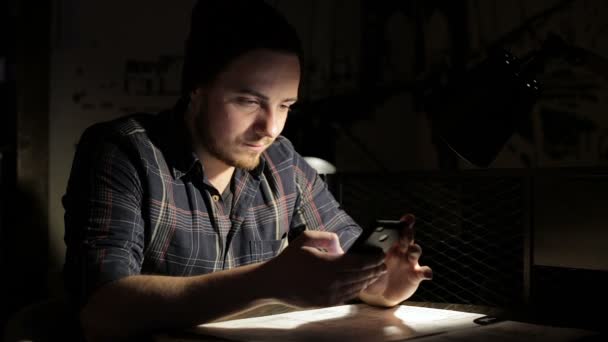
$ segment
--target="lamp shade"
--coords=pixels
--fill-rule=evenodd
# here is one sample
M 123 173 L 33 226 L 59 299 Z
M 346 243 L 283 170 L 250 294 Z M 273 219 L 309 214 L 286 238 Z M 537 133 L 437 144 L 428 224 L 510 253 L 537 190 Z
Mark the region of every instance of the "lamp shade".
M 317 157 L 307 156 L 303 157 L 303 158 L 311 167 L 317 171 L 317 173 L 324 175 L 327 174 L 333 174 L 337 171 L 335 166 L 329 162 L 323 159 Z

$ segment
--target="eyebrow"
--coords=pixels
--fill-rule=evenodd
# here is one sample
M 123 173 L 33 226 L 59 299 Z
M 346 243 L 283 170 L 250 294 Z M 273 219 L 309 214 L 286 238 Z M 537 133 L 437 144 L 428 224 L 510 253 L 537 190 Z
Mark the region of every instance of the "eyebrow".
M 269 101 L 269 97 L 255 90 L 248 88 L 242 88 L 237 91 L 239 93 L 243 93 L 252 95 L 260 98 L 264 100 L 265 101 Z M 297 97 L 295 98 L 287 98 L 282 100 L 281 102 L 295 102 L 299 99 Z

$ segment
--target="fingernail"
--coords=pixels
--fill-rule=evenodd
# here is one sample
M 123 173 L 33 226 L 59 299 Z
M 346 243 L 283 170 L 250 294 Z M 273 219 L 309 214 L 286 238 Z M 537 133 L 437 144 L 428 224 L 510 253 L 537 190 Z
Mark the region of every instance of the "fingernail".
M 423 274 L 426 279 L 431 280 L 433 278 L 433 274 L 432 270 L 428 270 L 423 273 L 425 274 Z

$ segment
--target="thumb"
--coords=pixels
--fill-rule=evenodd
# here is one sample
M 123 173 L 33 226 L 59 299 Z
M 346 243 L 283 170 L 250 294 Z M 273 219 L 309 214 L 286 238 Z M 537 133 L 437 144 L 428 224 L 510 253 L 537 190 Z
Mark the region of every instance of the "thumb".
M 417 269 L 417 271 L 418 275 L 421 280 L 432 280 L 433 276 L 433 272 L 431 268 L 427 266 L 422 266 Z
M 334 233 L 330 232 L 318 231 L 305 230 L 294 242 L 295 245 L 301 247 L 312 247 L 318 249 L 320 249 L 332 254 L 344 254 L 344 252 L 340 245 L 339 237 Z

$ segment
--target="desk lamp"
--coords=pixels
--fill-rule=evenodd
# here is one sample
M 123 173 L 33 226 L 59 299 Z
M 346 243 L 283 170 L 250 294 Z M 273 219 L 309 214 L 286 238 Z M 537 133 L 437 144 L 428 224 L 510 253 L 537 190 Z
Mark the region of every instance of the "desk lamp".
M 493 161 L 507 141 L 529 115 L 541 92 L 540 85 L 535 77 L 543 72 L 545 64 L 551 59 L 562 58 L 574 65 L 583 65 L 592 69 L 603 76 L 608 76 L 608 61 L 592 52 L 566 43 L 556 35 L 549 34 L 539 50 L 533 51 L 520 59 L 503 49 L 497 49 L 489 53 L 488 58 L 478 65 L 449 82 L 447 86 L 439 87 L 432 90 L 425 101 L 426 109 L 441 140 L 457 155 L 474 166 L 487 167 Z

